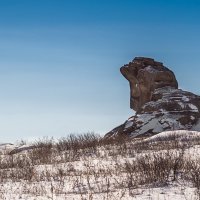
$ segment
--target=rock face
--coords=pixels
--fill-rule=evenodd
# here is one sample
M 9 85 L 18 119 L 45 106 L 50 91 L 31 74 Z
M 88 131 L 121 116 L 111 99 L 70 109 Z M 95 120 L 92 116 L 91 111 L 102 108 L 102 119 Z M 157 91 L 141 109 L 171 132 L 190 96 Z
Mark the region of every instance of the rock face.
M 189 92 L 178 89 L 178 84 L 174 73 L 161 63 L 153 60 L 155 59 L 140 57 L 136 57 L 133 61 L 128 64 L 123 66 L 120 70 L 123 76 L 129 81 L 130 87 L 130 107 L 137 112 L 136 114 L 128 119 L 125 123 L 117 127 L 105 135 L 107 137 L 117 135 L 129 135 L 134 137 L 152 135 L 169 130 L 193 130 L 200 131 L 200 96 L 194 94 Z
M 142 107 L 145 103 L 150 101 L 153 93 L 155 89 L 160 88 L 167 86 L 169 86 L 173 88 L 178 88 L 178 84 L 175 77 L 174 73 L 167 68 L 160 62 L 157 62 L 153 60 L 155 59 L 140 57 L 136 57 L 133 61 L 126 65 L 120 68 L 120 70 L 123 76 L 129 81 L 130 87 L 130 107 L 134 110 L 138 112 L 139 112 Z

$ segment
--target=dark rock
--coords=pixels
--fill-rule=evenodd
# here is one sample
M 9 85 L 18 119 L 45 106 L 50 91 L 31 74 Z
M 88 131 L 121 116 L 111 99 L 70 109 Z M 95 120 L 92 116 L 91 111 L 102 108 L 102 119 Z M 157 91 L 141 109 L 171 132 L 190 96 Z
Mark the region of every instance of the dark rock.
M 120 71 L 130 83 L 131 96 L 130 100 L 131 108 L 135 110 L 136 112 L 135 116 L 131 117 L 123 124 L 106 134 L 106 137 L 123 134 L 133 136 L 135 137 L 155 134 L 167 130 L 178 130 L 182 129 L 187 130 L 193 130 L 200 131 L 200 96 L 194 94 L 189 92 L 178 89 L 178 85 L 174 73 L 166 67 L 160 62 L 155 61 L 151 58 L 137 57 L 127 65 L 121 67 Z
M 153 60 L 155 59 L 140 57 L 136 57 L 133 61 L 126 65 L 120 68 L 120 70 L 123 76 L 129 81 L 130 87 L 130 107 L 134 110 L 138 112 L 139 112 L 141 108 L 145 103 L 150 101 L 152 96 L 151 96 L 155 89 L 167 86 L 169 86 L 173 88 L 178 88 L 178 84 L 175 77 L 174 73 L 171 71 L 161 63 L 156 61 Z

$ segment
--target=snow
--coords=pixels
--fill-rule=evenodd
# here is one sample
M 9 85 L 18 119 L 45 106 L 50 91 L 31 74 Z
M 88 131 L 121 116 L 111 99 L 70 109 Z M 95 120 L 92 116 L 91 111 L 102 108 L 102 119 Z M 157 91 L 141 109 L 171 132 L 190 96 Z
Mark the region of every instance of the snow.
M 190 116 L 191 121 L 192 120 L 195 120 L 195 117 L 194 116 Z
M 135 116 L 133 116 L 131 117 L 126 121 L 130 121 L 134 120 Z
M 6 152 L 8 153 L 17 147 L 16 146 L 16 145 L 9 143 L 4 143 L 0 144 L 0 153 L 3 154 Z
M 101 200 L 105 199 L 110 200 L 116 200 L 120 199 L 125 200 L 179 200 L 188 199 L 193 200 L 197 199 L 196 190 L 192 184 L 188 182 L 184 182 L 180 180 L 176 181 L 171 181 L 162 185 L 141 185 L 130 188 L 123 186 L 127 184 L 127 174 L 119 170 L 121 166 L 132 162 L 137 158 L 145 155 L 149 156 L 152 154 L 158 153 L 158 151 L 151 150 L 138 152 L 134 152 L 130 155 L 114 154 L 118 147 L 114 145 L 98 147 L 98 153 L 94 155 L 91 153 L 89 157 L 84 149 L 85 155 L 79 159 L 66 162 L 62 162 L 46 164 L 42 164 L 33 166 L 33 171 L 29 170 L 33 175 L 32 180 L 14 179 L 2 179 L 3 169 L 0 169 L 0 199 L 5 200 L 45 200 L 50 199 L 63 200 L 67 199 L 68 200 Z M 181 140 L 184 139 L 192 140 L 200 138 L 200 132 L 196 131 L 179 130 L 177 131 L 168 131 L 162 132 L 143 141 L 148 142 L 170 139 L 171 135 Z M 194 159 L 199 158 L 200 152 L 200 146 L 196 145 L 188 148 L 185 152 L 185 158 L 190 158 Z M 63 170 L 65 176 L 63 176 L 58 172 Z M 10 144 L 1 144 L 0 147 L 4 147 Z M 22 166 L 22 172 L 28 169 Z M 134 140 L 127 144 L 134 145 Z M 16 155 L 27 155 L 20 152 Z M 28 145 L 23 145 L 22 148 L 30 146 Z M 3 156 L 10 158 L 8 154 Z M 155 124 L 154 119 L 152 119 L 152 123 Z M 177 150 L 169 150 L 172 151 L 179 151 Z M 14 171 L 14 168 L 9 170 Z M 150 119 L 147 115 L 146 118 Z
M 152 120 L 148 121 L 148 123 L 143 126 L 142 127 L 139 131 L 139 134 L 143 134 L 152 129 L 154 130 L 155 127 L 157 132 L 158 130 L 158 132 L 163 130 L 162 127 L 162 125 L 158 123 L 158 119 L 157 118 L 153 118 L 155 119 L 150 119 Z
M 155 141 L 159 139 L 170 138 L 168 139 L 172 138 L 169 136 L 177 136 L 175 137 L 182 139 L 180 138 L 188 139 L 192 139 L 199 138 L 200 140 L 200 132 L 196 131 L 180 130 L 177 130 L 173 131 L 165 131 L 155 135 L 145 140 L 148 141 Z
M 193 111 L 195 112 L 199 112 L 197 107 L 196 106 L 192 104 L 188 104 L 189 108 Z
M 189 102 L 189 98 L 187 96 L 183 96 L 182 99 L 184 102 Z
M 132 137 L 136 137 L 136 136 L 148 133 L 158 133 L 163 131 L 167 129 L 172 129 L 172 128 L 176 130 L 183 129 L 187 128 L 186 127 L 178 122 L 178 119 L 182 117 L 183 116 L 178 114 L 176 115 L 170 114 L 169 112 L 165 112 L 162 110 L 160 110 L 159 113 L 165 113 L 165 115 L 161 115 L 160 117 L 155 117 L 157 113 L 158 112 L 156 112 L 152 114 L 146 114 L 138 115 L 136 119 L 136 127 L 135 125 L 136 130 L 134 130 L 131 134 Z M 131 125 L 130 123 L 129 125 Z
M 125 125 L 125 129 L 132 127 L 133 123 L 132 121 L 127 121 L 127 123 Z
M 183 110 L 185 108 L 185 104 L 181 102 L 178 102 L 178 103 L 181 107 Z

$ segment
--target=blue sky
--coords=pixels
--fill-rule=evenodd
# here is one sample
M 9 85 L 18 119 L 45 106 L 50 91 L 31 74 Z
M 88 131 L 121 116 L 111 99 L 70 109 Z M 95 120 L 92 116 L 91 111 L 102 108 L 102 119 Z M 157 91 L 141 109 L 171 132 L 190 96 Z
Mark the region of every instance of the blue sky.
M 175 72 L 180 87 L 200 95 L 200 38 L 200 1 L 194 0 L 83 0 L 0 0 L 0 136 L 0 142 L 12 142 L 22 139 L 29 140 L 46 136 L 61 137 L 71 133 L 78 133 L 93 131 L 103 134 L 123 122 L 132 115 L 133 111 L 129 109 L 129 89 L 128 82 L 121 76 L 119 69 L 123 64 L 127 63 L 136 56 L 143 56 L 152 57 L 162 62 Z

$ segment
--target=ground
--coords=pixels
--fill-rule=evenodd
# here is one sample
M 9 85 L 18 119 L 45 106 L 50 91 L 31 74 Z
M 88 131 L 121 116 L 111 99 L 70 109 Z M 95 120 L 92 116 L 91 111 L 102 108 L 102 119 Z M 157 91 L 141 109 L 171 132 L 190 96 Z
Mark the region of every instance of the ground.
M 20 144 L 16 145 L 8 144 L 0 144 L 0 199 L 5 200 L 24 199 L 31 200 L 36 199 L 44 200 L 49 199 L 64 200 L 103 199 L 115 200 L 122 199 L 127 200 L 131 199 L 140 200 L 195 200 L 200 198 L 200 187 L 200 132 L 180 131 L 174 131 L 170 132 L 164 132 L 150 138 L 131 139 L 129 138 L 116 138 L 104 139 L 94 134 L 86 134 L 78 136 L 70 136 L 56 141 L 52 139 L 46 139 L 40 140 L 32 144 Z

